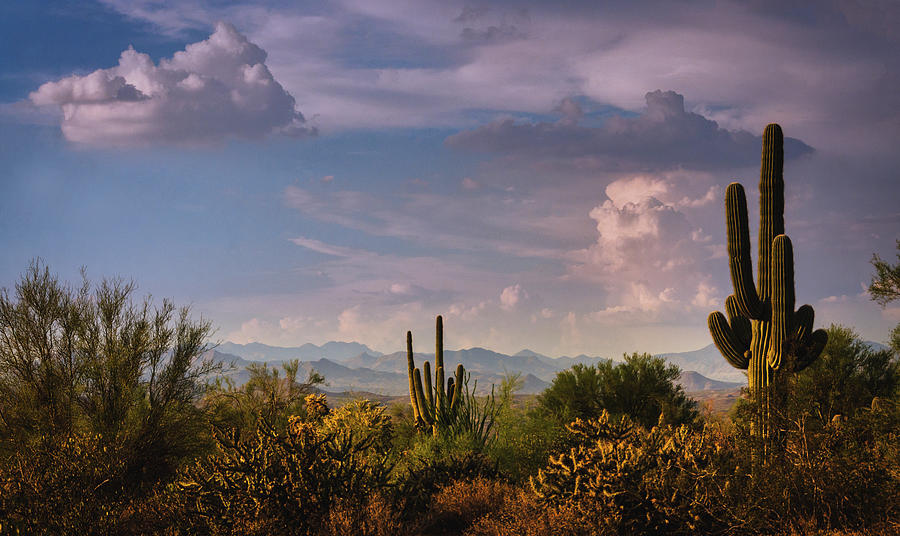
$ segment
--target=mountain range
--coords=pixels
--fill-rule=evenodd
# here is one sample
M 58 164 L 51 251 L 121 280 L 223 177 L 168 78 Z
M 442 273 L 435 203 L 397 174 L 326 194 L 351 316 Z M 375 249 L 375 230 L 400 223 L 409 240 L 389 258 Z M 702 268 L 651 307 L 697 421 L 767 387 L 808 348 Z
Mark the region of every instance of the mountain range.
M 241 344 L 226 342 L 207 352 L 206 358 L 233 365 L 227 374 L 238 386 L 250 378 L 246 367 L 255 364 L 278 368 L 282 363 L 294 359 L 300 360 L 301 378 L 305 378 L 313 370 L 324 375 L 328 391 L 368 391 L 388 395 L 402 395 L 408 391 L 407 354 L 401 351 L 385 354 L 375 351 L 360 343 L 330 342 L 320 346 L 306 344 L 296 347 L 277 347 L 259 343 Z M 607 358 L 583 355 L 572 357 L 551 357 L 526 349 L 510 356 L 487 349 L 475 347 L 467 349 L 444 351 L 445 363 L 452 367 L 461 362 L 471 374 L 479 393 L 490 392 L 490 385 L 499 385 L 504 378 L 511 374 L 518 374 L 522 384 L 519 394 L 534 394 L 545 390 L 557 373 L 578 364 L 590 365 Z M 686 391 L 737 389 L 747 382 L 743 373 L 732 368 L 721 357 L 712 344 L 705 348 L 691 352 L 664 354 L 660 355 L 681 368 L 683 372 L 679 381 Z M 434 354 L 418 353 L 414 356 L 419 367 L 426 360 L 434 362 Z

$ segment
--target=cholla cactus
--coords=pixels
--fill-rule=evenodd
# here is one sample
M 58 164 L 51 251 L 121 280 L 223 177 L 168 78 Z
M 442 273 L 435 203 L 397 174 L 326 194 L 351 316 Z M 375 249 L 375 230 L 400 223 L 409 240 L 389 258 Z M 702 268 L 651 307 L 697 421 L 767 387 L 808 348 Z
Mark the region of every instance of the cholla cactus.
M 381 452 L 389 452 L 393 436 L 393 428 L 390 416 L 386 414 L 384 406 L 365 399 L 352 401 L 332 411 L 322 420 L 321 427 L 322 432 L 340 437 L 352 437 L 356 440 L 371 443 L 374 451 Z
M 733 367 L 748 370 L 749 388 L 760 409 L 753 423 L 754 435 L 769 439 L 770 391 L 776 373 L 784 371 L 795 372 L 803 369 L 817 358 L 827 342 L 827 333 L 822 330 L 813 331 L 814 310 L 807 304 L 794 311 L 794 281 L 792 243 L 784 231 L 783 133 L 779 125 L 770 123 L 764 130 L 760 186 L 760 221 L 757 284 L 753 285 L 746 197 L 742 186 L 736 182 L 729 185 L 726 192 L 726 216 L 729 265 L 734 292 L 725 302 L 727 317 L 719 312 L 712 312 L 707 321 L 716 347 Z
M 577 420 L 567 427 L 575 445 L 567 451 L 551 457 L 548 466 L 531 479 L 532 489 L 543 503 L 572 510 L 589 523 L 597 523 L 602 534 L 688 534 L 721 532 L 728 519 L 721 510 L 727 506 L 722 493 L 729 493 L 730 480 L 742 472 L 724 450 L 736 452 L 713 427 L 695 432 L 688 427 L 657 426 L 648 431 L 635 427 L 627 417 L 616 423 L 605 410 L 598 418 L 588 421 Z
M 330 410 L 327 405 L 327 398 L 325 394 L 310 394 L 305 397 L 305 406 L 307 415 L 310 420 L 316 421 L 320 420 L 328 414 Z

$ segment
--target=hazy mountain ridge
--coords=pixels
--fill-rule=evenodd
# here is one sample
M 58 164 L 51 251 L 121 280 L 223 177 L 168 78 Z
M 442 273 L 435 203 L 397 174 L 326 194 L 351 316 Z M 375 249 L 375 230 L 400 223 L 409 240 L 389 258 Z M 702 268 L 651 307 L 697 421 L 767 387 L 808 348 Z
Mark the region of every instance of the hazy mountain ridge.
M 325 376 L 327 389 L 331 391 L 366 391 L 397 396 L 404 394 L 408 391 L 407 356 L 405 351 L 383 354 L 358 343 L 327 343 L 321 346 L 309 344 L 297 347 L 285 348 L 255 343 L 244 345 L 224 343 L 206 354 L 215 361 L 235 364 L 228 374 L 238 386 L 250 377 L 245 368 L 253 363 L 264 364 L 274 368 L 291 359 L 298 359 L 301 363 L 301 380 L 314 370 Z M 452 370 L 460 362 L 478 383 L 479 394 L 489 392 L 491 384 L 498 385 L 509 374 L 520 373 L 524 384 L 520 392 L 525 395 L 539 393 L 547 387 L 558 372 L 569 368 L 575 364 L 594 364 L 607 358 L 582 355 L 553 358 L 530 350 L 523 350 L 511 356 L 483 348 L 476 347 L 462 350 L 444 350 L 445 365 Z M 680 381 L 686 391 L 721 390 L 736 389 L 746 384 L 746 378 L 742 371 L 732 368 L 719 354 L 713 345 L 695 351 L 660 355 L 683 369 Z M 415 359 L 417 366 L 421 367 L 424 361 L 434 362 L 434 354 L 416 352 Z
M 374 356 L 381 356 L 381 353 L 371 349 L 366 345 L 355 342 L 342 342 L 332 341 L 319 346 L 309 343 L 296 347 L 279 347 L 256 342 L 245 344 L 239 344 L 231 342 L 223 342 L 215 348 L 223 353 L 244 357 L 242 358 L 255 361 L 287 361 L 293 359 L 297 359 L 301 361 L 310 361 L 324 358 L 337 362 L 341 362 L 364 353 Z

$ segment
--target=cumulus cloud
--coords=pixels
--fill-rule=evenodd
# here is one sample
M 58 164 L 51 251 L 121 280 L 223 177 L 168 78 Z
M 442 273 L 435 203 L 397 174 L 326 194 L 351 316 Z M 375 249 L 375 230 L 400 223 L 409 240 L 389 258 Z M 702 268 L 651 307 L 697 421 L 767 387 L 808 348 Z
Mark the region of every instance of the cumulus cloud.
M 294 99 L 273 76 L 266 65 L 267 52 L 249 41 L 230 24 L 219 21 L 209 39 L 188 45 L 168 59 L 161 59 L 157 66 L 149 56 L 130 47 L 122 53 L 117 66 L 98 70 L 84 76 L 74 75 L 42 85 L 30 95 L 31 103 L 40 106 L 58 105 L 62 111 L 61 129 L 66 139 L 75 142 L 98 145 L 137 145 L 159 143 L 207 144 L 229 138 L 258 138 L 273 134 L 304 136 L 315 134 L 315 128 L 308 125 L 300 112 L 296 110 Z
M 606 189 L 609 199 L 591 210 L 590 217 L 595 221 L 599 235 L 597 241 L 590 249 L 591 262 L 612 271 L 624 271 L 648 268 L 665 271 L 691 262 L 690 254 L 696 252 L 697 247 L 690 247 L 694 228 L 683 213 L 674 206 L 663 202 L 650 194 L 634 199 L 619 196 L 620 192 L 609 192 L 618 183 L 613 183 Z
M 686 166 L 701 168 L 737 167 L 757 161 L 761 137 L 742 130 L 727 130 L 699 114 L 684 110 L 684 96 L 674 92 L 657 90 L 645 94 L 646 109 L 636 117 L 620 115 L 611 117 L 598 127 L 579 125 L 583 113 L 574 101 L 567 99 L 558 107 L 564 118 L 555 122 L 526 123 L 510 118 L 499 119 L 476 129 L 455 134 L 447 138 L 446 143 L 453 147 L 477 151 L 530 155 L 559 158 L 593 158 L 612 168 L 624 168 L 653 166 L 659 168 Z M 785 151 L 787 159 L 812 152 L 812 148 L 796 138 L 785 138 Z
M 520 284 L 516 284 L 507 287 L 502 290 L 500 297 L 500 304 L 501 308 L 507 311 L 511 311 L 517 307 L 521 301 L 527 299 L 528 295 L 526 291 L 522 288 Z
M 625 324 L 640 321 L 655 321 L 664 308 L 676 305 L 675 288 L 667 287 L 659 291 L 653 290 L 647 283 L 632 282 L 627 285 L 619 295 L 616 304 L 588 314 L 587 318 L 591 320 L 606 323 L 616 323 Z
M 610 323 L 654 321 L 690 310 L 705 311 L 720 302 L 717 289 L 708 278 L 708 262 L 717 255 L 716 243 L 687 216 L 698 207 L 709 204 L 713 197 L 718 198 L 716 185 L 706 190 L 696 188 L 697 195 L 685 195 L 685 189 L 674 187 L 680 173 L 624 177 L 609 184 L 606 189 L 607 200 L 594 207 L 589 214 L 596 223 L 597 236 L 595 244 L 570 256 L 576 262 L 571 268 L 573 275 L 600 282 L 607 291 L 604 308 L 592 312 L 589 319 Z

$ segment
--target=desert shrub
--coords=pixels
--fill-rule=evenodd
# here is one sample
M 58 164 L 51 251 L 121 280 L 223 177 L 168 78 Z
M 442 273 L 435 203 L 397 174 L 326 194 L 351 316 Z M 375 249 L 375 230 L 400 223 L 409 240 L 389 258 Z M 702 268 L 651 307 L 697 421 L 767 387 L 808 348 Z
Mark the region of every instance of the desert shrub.
M 333 504 L 330 511 L 319 532 L 320 536 L 400 536 L 416 534 L 411 523 L 402 519 L 400 510 L 392 500 L 383 494 L 373 494 L 368 499 L 361 502 L 352 500 L 339 500 Z
M 648 429 L 662 420 L 666 424 L 689 424 L 694 422 L 698 415 L 696 403 L 685 395 L 681 386 L 675 383 L 681 371 L 677 366 L 666 363 L 664 359 L 646 354 L 625 355 L 624 363 L 615 364 L 611 361 L 603 361 L 591 366 L 578 365 L 557 374 L 552 383 L 538 398 L 540 408 L 562 422 L 568 423 L 577 418 L 590 419 L 597 417 L 604 411 L 616 416 L 626 415 Z
M 299 361 L 293 360 L 282 364 L 281 368 L 269 368 L 267 364 L 251 364 L 247 369 L 250 378 L 242 385 L 238 386 L 229 378 L 217 378 L 203 400 L 203 404 L 209 411 L 212 421 L 219 427 L 237 429 L 243 432 L 253 433 L 260 418 L 279 427 L 287 426 L 289 416 L 305 414 L 307 397 L 313 393 L 315 387 L 324 382 L 324 377 L 312 371 L 304 382 L 298 379 Z
M 594 527 L 581 517 L 578 512 L 567 506 L 549 505 L 541 502 L 532 491 L 518 488 L 512 491 L 502 494 L 502 501 L 498 508 L 486 515 L 481 516 L 464 534 L 468 536 L 506 536 L 510 535 L 525 536 L 587 536 L 594 533 Z
M 461 534 L 482 517 L 492 515 L 502 508 L 510 497 L 518 493 L 518 489 L 505 482 L 484 478 L 476 478 L 472 480 L 457 480 L 442 487 L 433 497 L 420 530 L 427 534 L 440 535 Z
M 823 530 L 853 530 L 882 525 L 900 519 L 900 474 L 897 468 L 900 461 L 900 413 L 893 404 L 876 404 L 876 409 L 863 409 L 821 427 L 806 415 L 786 420 L 783 414 L 777 414 L 774 420 L 782 434 L 782 448 L 771 452 L 756 470 L 759 477 L 755 479 L 753 492 L 764 515 L 757 516 L 753 521 L 761 532 L 791 527 L 798 531 Z
M 808 367 L 780 387 L 785 390 L 785 406 L 782 410 L 787 413 L 787 418 L 795 419 L 805 413 L 810 419 L 809 425 L 825 426 L 837 415 L 848 417 L 861 408 L 869 407 L 874 397 L 893 399 L 900 395 L 900 359 L 889 350 L 872 350 L 851 328 L 832 324 L 828 329 L 828 342 L 819 358 Z
M 550 458 L 550 464 L 531 480 L 533 489 L 542 502 L 551 506 L 569 508 L 597 527 L 598 533 L 618 534 L 627 533 L 711 533 L 727 530 L 738 512 L 728 511 L 750 479 L 740 454 L 726 435 L 711 427 L 695 432 L 686 425 L 653 427 L 649 432 L 634 426 L 627 417 L 615 422 L 605 411 L 596 419 L 588 421 L 576 420 L 569 427 L 575 445 L 567 451 Z
M 104 446 L 102 438 L 96 435 L 76 434 L 63 441 L 55 441 L 52 448 L 17 453 L 6 459 L 0 469 L 0 521 L 0 533 L 21 534 L 53 533 L 92 534 L 115 532 L 118 517 L 127 502 L 113 483 L 120 480 L 126 469 L 125 460 L 114 450 Z
M 392 490 L 392 497 L 401 507 L 405 518 L 409 519 L 417 517 L 428 508 L 431 498 L 443 487 L 457 480 L 471 480 L 479 478 L 500 479 L 501 475 L 495 463 L 483 454 L 466 449 L 455 451 L 445 451 L 439 455 L 409 457 L 409 463 L 398 468 L 395 485 Z
M 359 441 L 363 441 L 371 444 L 371 448 L 374 453 L 383 454 L 389 452 L 393 438 L 393 426 L 391 418 L 386 412 L 385 407 L 364 399 L 352 401 L 332 411 L 323 417 L 320 428 L 324 433 L 340 436 L 353 436 Z
M 512 394 L 508 392 L 505 379 L 501 385 L 499 410 L 494 426 L 495 438 L 486 451 L 489 456 L 496 461 L 501 472 L 514 481 L 519 482 L 525 480 L 545 465 L 549 455 L 559 451 L 564 445 L 563 438 L 566 431 L 564 424 L 544 412 L 531 408 L 514 406 L 512 402 Z
M 197 530 L 204 530 L 214 534 L 314 534 L 333 506 L 339 500 L 362 502 L 387 485 L 390 467 L 366 462 L 366 455 L 375 440 L 371 437 L 359 439 L 350 434 L 340 435 L 320 431 L 314 425 L 299 418 L 293 418 L 285 430 L 278 430 L 261 419 L 254 435 L 244 438 L 234 429 L 217 434 L 219 452 L 186 469 L 179 478 L 176 491 Z
M 206 412 L 196 404 L 206 390 L 206 381 L 219 367 L 201 360 L 211 328 L 209 322 L 191 320 L 188 308 L 177 309 L 166 299 L 156 307 L 149 298 L 134 302 L 135 284 L 114 278 L 92 286 L 86 278 L 78 289 L 62 283 L 37 261 L 28 269 L 12 291 L 0 290 L 0 477 L 3 488 L 0 520 L 23 519 L 30 532 L 95 533 L 114 532 L 119 509 L 129 502 L 139 503 L 143 496 L 171 479 L 181 464 L 209 450 L 212 442 L 206 431 Z

